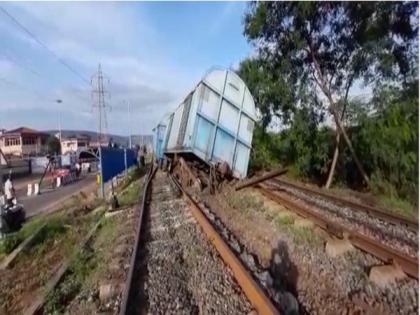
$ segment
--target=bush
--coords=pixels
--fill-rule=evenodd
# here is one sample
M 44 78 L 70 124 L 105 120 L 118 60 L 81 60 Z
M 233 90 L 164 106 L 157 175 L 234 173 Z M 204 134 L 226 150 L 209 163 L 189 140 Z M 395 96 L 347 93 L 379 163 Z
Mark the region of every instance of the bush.
M 381 89 L 369 103 L 355 102 L 350 102 L 348 112 L 350 126 L 347 131 L 356 152 L 370 178 L 370 187 L 374 192 L 387 195 L 391 197 L 404 198 L 416 206 L 418 202 L 418 92 L 415 84 L 402 90 Z M 325 183 L 333 153 L 335 142 L 335 131 L 326 126 L 320 126 L 324 118 L 311 107 L 296 109 L 289 127 L 279 133 L 266 132 L 260 127 L 255 128 L 254 134 L 253 151 L 251 155 L 250 167 L 253 172 L 264 169 L 276 167 L 280 164 L 288 166 L 291 173 L 299 177 L 314 180 L 321 184 Z M 334 182 L 355 188 L 364 187 L 364 182 L 345 143 L 341 140 L 340 147 L 340 153 L 335 173 Z

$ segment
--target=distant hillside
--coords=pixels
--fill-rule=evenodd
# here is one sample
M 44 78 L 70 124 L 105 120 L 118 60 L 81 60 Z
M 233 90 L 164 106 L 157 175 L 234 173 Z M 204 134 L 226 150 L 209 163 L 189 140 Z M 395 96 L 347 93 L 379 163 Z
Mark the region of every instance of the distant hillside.
M 97 140 L 98 133 L 93 131 L 81 130 L 61 130 L 62 137 L 69 137 L 88 136 L 92 140 Z M 132 135 L 132 143 L 135 145 L 140 145 L 144 144 L 148 145 L 152 145 L 153 141 L 153 135 Z M 106 136 L 111 139 L 116 143 L 122 146 L 128 146 L 128 136 L 124 136 L 109 134 Z M 45 132 L 54 135 L 58 133 L 58 130 L 47 130 L 43 132 Z

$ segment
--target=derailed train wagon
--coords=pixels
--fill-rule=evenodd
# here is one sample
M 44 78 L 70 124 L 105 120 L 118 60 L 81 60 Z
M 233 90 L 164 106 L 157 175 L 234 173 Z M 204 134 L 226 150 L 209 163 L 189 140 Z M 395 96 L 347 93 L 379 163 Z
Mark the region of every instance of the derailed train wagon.
M 153 130 L 153 149 L 156 159 L 160 161 L 164 159 L 164 154 L 165 138 L 169 116 L 165 116 Z
M 218 69 L 213 69 L 206 74 L 193 90 L 170 116 L 167 123 L 164 144 L 164 152 L 166 156 L 192 154 L 208 164 L 215 164 L 219 162 L 227 162 L 235 178 L 246 178 L 251 147 L 253 131 L 256 118 L 255 104 L 249 89 L 238 75 L 230 70 Z

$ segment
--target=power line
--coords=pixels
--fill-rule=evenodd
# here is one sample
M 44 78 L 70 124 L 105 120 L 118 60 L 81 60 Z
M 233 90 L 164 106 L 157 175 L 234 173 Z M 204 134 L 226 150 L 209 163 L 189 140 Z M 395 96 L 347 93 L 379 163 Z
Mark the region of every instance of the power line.
M 50 101 L 53 100 L 48 97 L 45 96 L 38 92 L 19 83 L 14 82 L 7 79 L 3 78 L 0 77 L 0 82 L 2 82 L 5 84 L 16 87 L 20 89 L 22 89 L 37 95 L 39 98 Z
M 31 73 L 32 74 L 44 79 L 46 79 L 46 77 L 40 74 L 27 65 L 27 63 L 20 61 L 11 54 L 4 51 L 0 52 L 0 56 L 2 56 L 9 61 L 19 67 Z M 37 91 L 30 89 L 19 83 L 11 82 L 13 81 L 8 81 L 4 78 L 0 78 L 0 81 L 2 81 L 7 84 L 26 89 L 27 90 L 40 95 Z M 73 93 L 73 95 L 83 102 L 90 103 L 89 99 L 82 96 L 78 93 Z M 51 82 L 48 79 L 47 82 Z
M 86 79 L 79 73 L 61 58 L 45 44 L 36 37 L 34 33 L 33 33 L 27 28 L 22 24 L 13 16 L 5 9 L 1 6 L 0 5 L 0 10 L 13 21 L 15 25 L 16 25 L 23 31 L 28 35 L 51 54 L 64 66 L 75 75 L 85 83 L 89 85 L 90 85 L 90 82 Z
M 50 102 L 55 100 L 56 99 L 55 95 L 54 97 L 45 95 L 36 90 L 33 89 L 23 84 L 4 78 L 0 77 L 0 83 L 2 83 L 17 88 L 17 89 L 26 91 L 38 96 L 41 100 Z M 88 99 L 76 93 L 72 94 L 72 95 L 78 98 L 82 101 L 87 103 L 91 102 Z
M 19 67 L 27 71 L 36 76 L 41 77 L 41 76 L 38 72 L 34 71 L 34 70 L 23 63 L 22 62 L 18 62 L 16 58 L 15 57 L 11 57 L 11 55 L 5 53 L 5 52 L 1 52 L 3 53 L 0 53 L 3 57 L 7 59 L 14 64 Z

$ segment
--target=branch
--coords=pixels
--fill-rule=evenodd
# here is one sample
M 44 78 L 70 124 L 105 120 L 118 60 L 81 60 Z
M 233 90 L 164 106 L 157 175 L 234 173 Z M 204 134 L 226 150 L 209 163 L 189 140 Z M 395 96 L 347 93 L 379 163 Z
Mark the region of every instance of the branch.
M 342 112 L 340 118 L 341 121 L 343 121 L 347 105 L 347 102 L 349 90 L 352 84 L 355 74 L 355 72 L 352 72 L 349 78 L 346 86 L 346 90 L 345 94 L 343 107 Z
M 312 68 L 312 72 L 311 73 L 318 86 L 319 86 L 324 93 L 326 92 L 323 90 L 321 82 L 319 81 L 315 74 L 315 72 L 316 70 L 311 67 Z
M 315 76 L 314 70 L 312 73 L 316 82 L 324 93 L 329 99 L 331 104 L 332 103 L 332 99 L 330 90 L 327 87 L 324 76 L 323 75 L 319 64 L 315 56 L 312 45 L 310 39 L 307 39 L 308 45 L 310 50 L 310 54 L 315 67 L 315 72 L 317 72 L 319 79 Z

